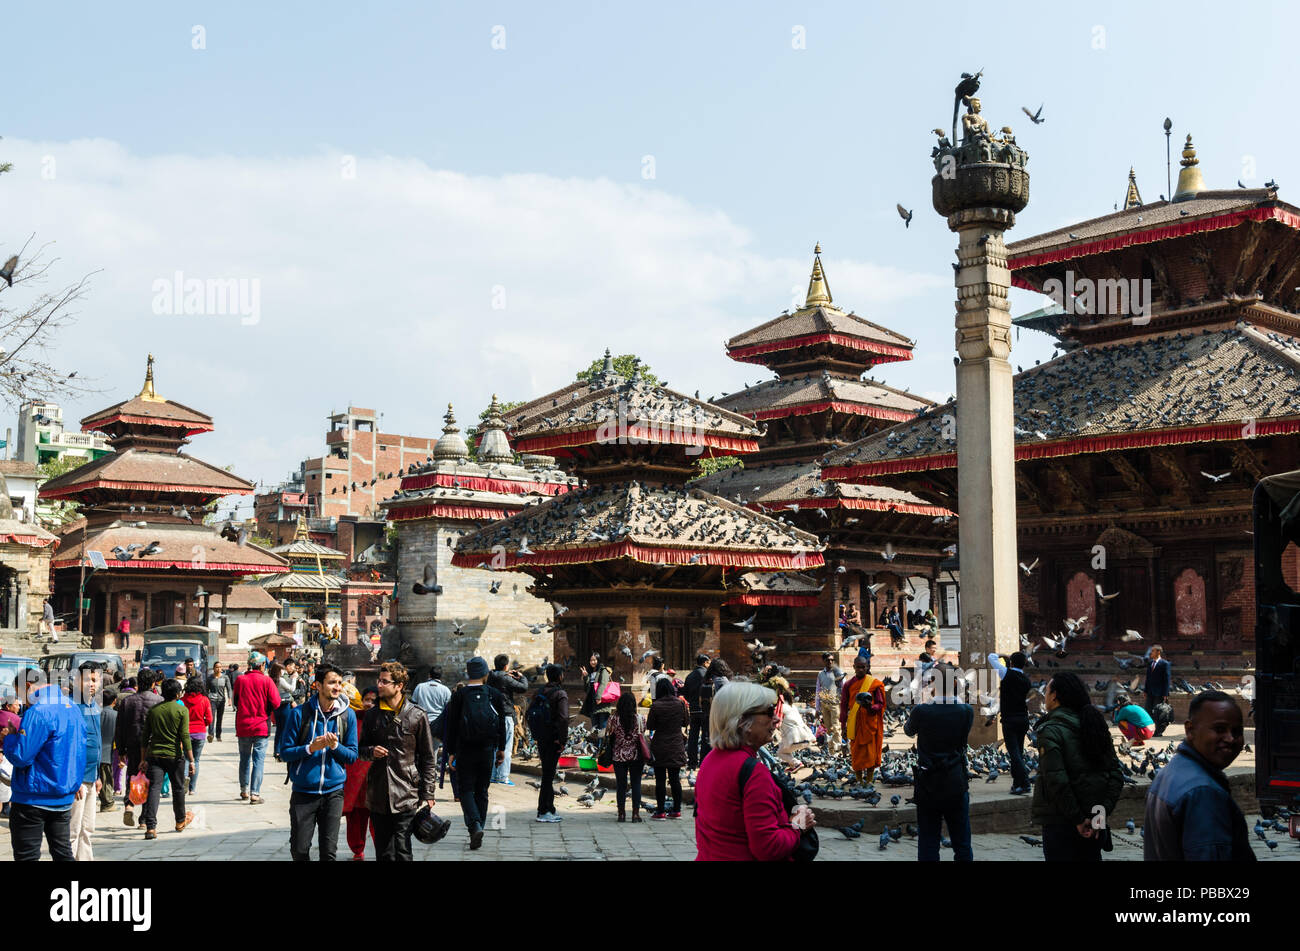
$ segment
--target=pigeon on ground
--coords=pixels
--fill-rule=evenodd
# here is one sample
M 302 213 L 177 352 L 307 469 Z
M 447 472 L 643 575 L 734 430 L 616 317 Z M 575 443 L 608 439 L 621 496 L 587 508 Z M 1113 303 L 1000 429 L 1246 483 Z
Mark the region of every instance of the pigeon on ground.
M 1041 847 L 1042 841 L 1035 837 L 1027 835 L 1020 835 L 1019 838 L 1026 843 L 1033 847 Z

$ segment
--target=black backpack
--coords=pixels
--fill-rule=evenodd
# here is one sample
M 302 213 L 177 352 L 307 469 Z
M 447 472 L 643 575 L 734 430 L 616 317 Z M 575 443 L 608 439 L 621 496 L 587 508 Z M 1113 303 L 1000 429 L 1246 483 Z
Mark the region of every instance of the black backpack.
M 462 706 L 458 739 L 462 744 L 485 745 L 495 742 L 499 738 L 500 715 L 491 701 L 489 689 L 486 685 L 473 685 L 462 688 Z
M 537 692 L 530 702 L 525 714 L 525 721 L 530 734 L 537 742 L 553 738 L 555 732 L 553 720 L 553 713 L 550 693 L 546 688 Z

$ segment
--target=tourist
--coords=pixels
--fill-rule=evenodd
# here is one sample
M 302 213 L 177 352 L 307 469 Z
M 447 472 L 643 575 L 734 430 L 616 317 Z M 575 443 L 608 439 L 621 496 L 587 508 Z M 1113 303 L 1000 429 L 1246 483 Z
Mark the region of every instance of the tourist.
M 766 765 L 757 759 L 757 751 L 771 741 L 776 729 L 775 713 L 776 693 L 752 683 L 738 682 L 726 684 L 716 694 L 710 707 L 710 731 L 712 750 L 701 763 L 695 786 L 697 861 L 785 861 L 791 859 L 800 844 L 802 833 L 792 822 L 810 830 L 815 824 L 811 811 L 801 804 L 791 813 L 786 810 L 781 790 Z M 741 785 L 742 767 L 752 770 Z
M 214 716 L 202 677 L 196 675 L 187 680 L 184 690 L 183 703 L 187 710 L 189 718 L 189 732 L 193 757 L 188 770 L 187 788 L 190 795 L 195 792 L 199 763 L 209 732 L 212 728 Z
M 277 664 L 272 666 L 269 677 L 276 682 L 279 693 L 279 704 L 275 714 L 276 731 L 274 745 L 274 756 L 278 762 L 281 758 L 280 752 L 283 742 L 284 718 L 294 703 L 294 696 L 299 684 L 296 663 L 289 657 L 283 666 Z
M 1154 723 L 1154 737 L 1162 736 L 1172 718 L 1168 710 L 1157 710 L 1157 706 L 1168 705 L 1171 681 L 1171 664 L 1163 658 L 1163 648 L 1159 645 L 1153 645 L 1150 649 L 1144 688 L 1146 708 Z
M 510 778 L 511 757 L 517 732 L 517 719 L 519 712 L 514 697 L 524 695 L 529 689 L 528 681 L 517 671 L 506 670 L 510 658 L 505 653 L 494 656 L 493 664 L 494 669 L 488 676 L 487 685 L 497 690 L 503 696 L 506 734 L 504 757 L 493 771 L 491 781 L 497 783 L 511 786 L 515 785 Z
M 1185 728 L 1186 737 L 1166 766 L 1158 771 L 1147 793 L 1144 832 L 1144 859 L 1148 861 L 1255 861 L 1243 813 L 1233 798 L 1225 771 L 1244 747 L 1243 716 L 1232 696 L 1217 690 L 1199 692 L 1191 701 Z
M 359 758 L 356 716 L 342 696 L 342 672 L 333 665 L 321 664 L 313 671 L 315 695 L 304 704 L 289 711 L 285 720 L 286 738 L 282 751 L 292 785 L 290 804 L 290 850 L 293 861 L 308 861 L 314 832 L 318 843 L 318 860 L 335 862 L 339 828 L 343 809 L 348 766 Z
M 902 621 L 897 607 L 891 607 L 886 614 L 886 622 L 891 640 L 891 644 L 896 650 L 904 646 L 905 640 Z
M 125 756 L 125 775 L 128 786 L 131 778 L 140 771 L 140 751 L 145 722 L 148 714 L 153 707 L 161 702 L 161 697 L 157 691 L 157 684 L 161 679 L 150 668 L 142 668 L 136 678 L 136 691 L 119 699 L 114 741 L 120 759 Z M 135 826 L 134 806 L 128 795 L 125 800 L 123 821 L 126 826 Z
M 795 764 L 794 752 L 811 747 L 816 739 L 804 720 L 802 713 L 796 706 L 796 698 L 785 675 L 789 672 L 775 664 L 767 664 L 760 673 L 759 684 L 773 690 L 778 696 L 777 716 L 778 724 L 778 758 L 789 768 Z
M 103 690 L 101 702 L 101 721 L 100 750 L 98 759 L 99 795 L 99 812 L 112 811 L 115 807 L 119 767 L 113 741 L 116 726 L 118 694 L 111 686 Z
M 696 769 L 704 753 L 709 747 L 708 720 L 700 705 L 700 690 L 706 676 L 710 659 L 708 655 L 702 653 L 696 656 L 696 666 L 684 680 L 682 694 L 687 701 L 690 713 L 690 724 L 687 742 L 687 768 L 690 773 Z
M 229 687 L 227 699 L 233 710 L 235 693 L 235 685 L 240 675 L 239 666 L 237 663 L 231 663 L 226 670 L 226 676 Z
M 445 736 L 450 768 L 455 770 L 461 806 L 472 850 L 481 847 L 488 810 L 488 795 L 494 764 L 499 767 L 505 760 L 506 727 L 504 709 L 508 701 L 501 693 L 487 684 L 488 666 L 484 657 L 472 657 L 466 665 L 466 682 L 464 687 L 454 693 L 445 710 Z
M 701 710 L 707 722 L 711 723 L 711 706 L 713 698 L 719 690 L 729 682 L 733 674 L 729 667 L 723 659 L 719 657 L 711 661 L 702 681 L 699 692 L 699 701 Z M 701 763 L 707 756 L 710 750 L 706 748 L 701 751 Z
M 141 740 L 141 762 L 148 765 L 149 795 L 142 811 L 141 822 L 146 829 L 145 840 L 157 839 L 156 827 L 163 777 L 170 776 L 173 788 L 173 809 L 176 832 L 183 832 L 193 820 L 193 813 L 185 810 L 186 783 L 185 778 L 185 763 L 193 770 L 194 761 L 189 730 L 189 713 L 183 704 L 178 704 L 181 694 L 181 686 L 176 679 L 166 679 L 161 686 L 161 701 L 149 710 Z
M 39 626 L 39 633 L 51 636 L 53 642 L 58 644 L 58 638 L 55 629 L 55 615 L 52 603 L 50 599 L 46 598 L 43 603 L 42 616 Z
M 652 733 L 650 745 L 655 775 L 656 808 L 650 817 L 655 820 L 680 819 L 682 802 L 681 768 L 686 765 L 686 750 L 684 729 L 687 724 L 688 710 L 678 697 L 670 680 L 665 677 L 655 683 L 655 696 L 647 716 L 645 728 Z M 672 808 L 668 808 L 666 801 L 666 786 L 671 786 Z
M 451 689 L 442 682 L 443 670 L 440 665 L 432 665 L 429 671 L 427 680 L 415 687 L 411 700 L 424 711 L 430 724 L 435 756 L 437 756 L 442 746 L 441 725 L 435 731 L 434 726 L 442 715 L 452 695 Z
M 614 714 L 609 721 L 609 732 L 612 738 L 612 755 L 616 781 L 617 811 L 617 822 L 626 822 L 625 807 L 630 785 L 633 810 L 631 822 L 641 823 L 641 782 L 645 764 L 640 745 L 643 736 L 644 722 L 638 711 L 634 695 L 629 691 L 624 691 L 617 701 Z
M 651 669 L 647 676 L 646 693 L 641 705 L 647 707 L 651 706 L 657 695 L 657 684 L 659 680 L 668 680 L 671 684 L 672 676 L 666 672 L 664 658 L 656 653 L 651 659 Z
M 222 724 L 225 706 L 230 694 L 230 685 L 220 661 L 215 661 L 211 666 L 211 673 L 207 682 L 207 694 L 212 712 L 212 721 L 207 738 L 209 742 L 213 741 L 220 742 L 222 738 Z
M 1106 825 L 1123 788 L 1123 777 L 1107 725 L 1100 711 L 1093 705 L 1083 681 L 1073 672 L 1056 672 L 1045 688 L 1046 714 L 1036 725 L 1037 743 L 1040 751 L 1038 778 L 1034 788 L 1031 810 L 1032 821 L 1041 827 L 1044 859 L 1048 861 L 1100 861 Z M 1099 829 L 1094 824 L 1099 817 L 1103 824 Z
M 840 747 L 840 696 L 843 684 L 844 673 L 834 662 L 834 655 L 828 651 L 822 654 L 823 668 L 817 675 L 815 685 L 815 699 L 817 715 L 827 740 L 828 752 L 834 755 Z
M 131 621 L 129 617 L 124 615 L 120 620 L 116 628 L 117 642 L 118 649 L 123 650 L 128 649 L 131 630 Z
M 860 656 L 854 659 L 854 676 L 846 681 L 842 689 L 840 701 L 840 725 L 849 749 L 852 768 L 863 782 L 870 782 L 875 769 L 882 761 L 884 740 L 883 717 L 886 704 L 884 685 L 870 674 L 868 661 Z
M 346 818 L 346 838 L 354 861 L 364 861 L 365 843 L 367 830 L 370 826 L 370 813 L 367 804 L 367 780 L 371 762 L 359 756 L 347 766 L 344 790 L 343 813 Z M 377 704 L 378 695 L 376 687 L 367 687 L 364 691 L 355 694 L 349 705 L 355 716 L 360 717 Z
M 82 713 L 56 684 L 47 684 L 42 671 L 27 667 L 15 677 L 15 691 L 26 703 L 19 730 L 9 725 L 0 728 L 0 748 L 12 767 L 9 830 L 14 861 L 39 861 L 43 834 L 54 861 L 75 861 L 70 836 L 71 810 L 84 781 L 86 748 Z
M 85 749 L 85 767 L 80 786 L 76 791 L 69 817 L 69 838 L 77 861 L 93 861 L 92 837 L 96 828 L 97 795 L 100 790 L 99 765 L 101 746 L 101 707 L 99 699 L 101 671 L 107 666 L 101 662 L 85 661 L 79 666 L 71 697 L 82 714 Z
M 946 822 L 956 861 L 973 861 L 969 812 L 969 795 L 965 752 L 973 719 L 973 708 L 958 697 L 955 680 L 956 671 L 950 668 L 937 668 L 928 673 L 926 686 L 933 686 L 934 696 L 931 701 L 914 706 L 904 726 L 905 735 L 917 738 L 918 761 L 914 794 L 918 829 L 918 861 L 937 862 L 940 858 L 941 824 Z
M 259 652 L 251 651 L 248 658 L 247 671 L 240 675 L 233 690 L 236 732 L 239 750 L 239 769 L 240 799 L 249 801 L 252 806 L 264 802 L 260 795 L 269 730 L 269 719 L 280 707 L 280 695 L 277 685 L 263 671 L 267 658 Z
M 579 714 L 590 718 L 592 730 L 597 733 L 602 733 L 608 724 L 610 713 L 615 708 L 615 702 L 602 700 L 613 678 L 613 671 L 611 667 L 601 665 L 599 653 L 592 651 L 586 667 L 580 667 L 580 672 L 586 684 L 586 692 Z
M 381 664 L 377 682 L 378 704 L 366 712 L 362 724 L 358 755 L 372 763 L 368 776 L 367 800 L 377 859 L 381 861 L 412 861 L 411 844 L 412 824 L 421 805 L 426 804 L 433 810 L 436 781 L 436 766 L 428 720 L 423 711 L 402 696 L 409 677 L 405 666 L 395 661 Z
M 1113 720 L 1124 737 L 1135 747 L 1145 746 L 1145 741 L 1154 735 L 1155 725 L 1150 715 L 1140 706 L 1131 702 L 1130 698 L 1124 694 L 1120 694 L 1116 698 Z
M 1012 653 L 1005 664 L 996 653 L 988 653 L 988 660 L 1000 679 L 999 696 L 999 706 L 1002 731 L 1010 765 L 1012 783 L 1010 793 L 1014 795 L 1022 795 L 1031 791 L 1023 756 L 1023 745 L 1028 729 L 1028 716 L 1027 699 L 1031 683 L 1023 670 L 1028 660 L 1023 652 L 1017 651 Z
M 544 668 L 545 684 L 534 697 L 530 704 L 527 719 L 530 734 L 536 743 L 542 771 L 537 810 L 537 822 L 561 822 L 554 808 L 554 783 L 559 756 L 567 742 L 570 716 L 568 696 L 562 685 L 563 668 L 551 663 Z
M 198 680 L 203 688 L 203 691 L 206 695 L 206 677 L 200 675 L 200 673 L 197 669 L 195 662 L 192 658 L 187 658 L 184 662 L 184 682 L 182 686 L 192 680 Z

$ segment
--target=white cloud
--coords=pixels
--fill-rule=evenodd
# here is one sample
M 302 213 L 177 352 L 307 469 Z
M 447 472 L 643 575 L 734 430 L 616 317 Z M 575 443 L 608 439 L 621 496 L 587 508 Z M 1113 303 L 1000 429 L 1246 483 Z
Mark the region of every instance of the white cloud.
M 302 457 L 322 451 L 326 415 L 351 403 L 385 411 L 384 430 L 422 435 L 440 432 L 442 407 L 452 400 L 462 421 L 472 421 L 495 391 L 505 398 L 529 398 L 564 384 L 606 348 L 639 354 L 677 389 L 724 392 L 762 371 L 726 360 L 720 342 L 790 306 L 791 286 L 806 287 L 811 260 L 767 257 L 746 228 L 718 209 L 698 207 L 654 187 L 528 174 L 482 177 L 431 168 L 412 158 L 358 156 L 355 179 L 344 178 L 338 151 L 281 158 L 137 156 L 110 141 L 34 142 L 6 139 L 3 158 L 16 166 L 0 183 L 8 245 L 33 232 L 61 257 L 54 279 L 62 284 L 98 268 L 78 324 L 58 341 L 59 360 L 98 381 L 104 392 L 65 409 L 70 420 L 137 392 L 147 351 L 156 354 L 159 393 L 214 415 L 217 430 L 196 440 L 190 451 L 253 479 L 281 479 Z M 238 316 L 159 316 L 152 313 L 153 283 L 179 271 L 187 278 L 258 280 L 261 320 L 245 327 Z M 882 324 L 919 336 L 869 308 L 932 292 L 947 279 L 826 256 L 834 296 Z M 45 156 L 55 158 L 55 178 L 40 177 Z M 494 310 L 493 294 L 502 288 L 506 307 Z

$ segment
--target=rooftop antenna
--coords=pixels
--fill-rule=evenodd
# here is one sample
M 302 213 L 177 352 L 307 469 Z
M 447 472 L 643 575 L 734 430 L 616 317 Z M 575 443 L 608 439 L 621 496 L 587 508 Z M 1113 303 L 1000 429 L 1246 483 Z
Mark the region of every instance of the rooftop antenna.
M 1166 137 L 1167 153 L 1167 190 L 1166 195 L 1172 199 L 1171 172 L 1171 144 L 1170 139 L 1172 126 L 1172 122 L 1170 118 L 1166 117 L 1163 124 Z

